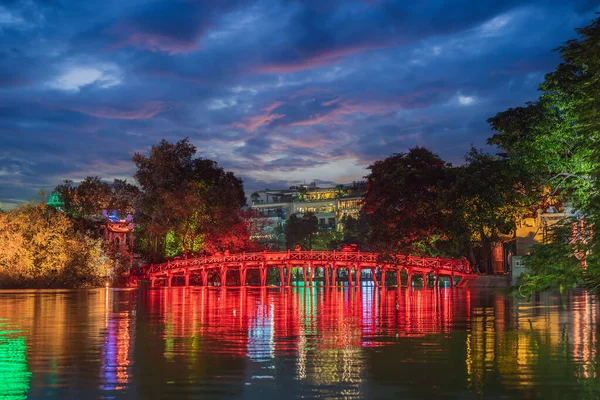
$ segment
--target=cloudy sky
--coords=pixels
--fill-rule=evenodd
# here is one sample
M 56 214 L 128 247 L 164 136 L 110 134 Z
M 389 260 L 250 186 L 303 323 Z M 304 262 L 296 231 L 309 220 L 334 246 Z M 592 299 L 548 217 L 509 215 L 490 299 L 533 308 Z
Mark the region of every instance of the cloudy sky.
M 596 0 L 521 1 L 501 0 L 406 1 L 348 0 L 169 1 L 109 0 L 96 1 L 0 0 L 0 199 L 6 208 L 33 198 L 40 189 L 49 190 L 64 179 L 80 180 L 88 175 L 131 179 L 134 169 L 130 160 L 133 152 L 145 152 L 163 137 L 173 142 L 188 136 L 202 157 L 214 159 L 243 178 L 247 190 L 283 187 L 301 181 L 349 182 L 362 178 L 369 163 L 417 145 L 428 147 L 449 161 L 459 164 L 471 144 L 483 148 L 490 131 L 485 120 L 498 112 L 536 98 L 538 85 L 560 60 L 552 49 L 575 36 L 574 28 L 587 25 L 600 9 Z

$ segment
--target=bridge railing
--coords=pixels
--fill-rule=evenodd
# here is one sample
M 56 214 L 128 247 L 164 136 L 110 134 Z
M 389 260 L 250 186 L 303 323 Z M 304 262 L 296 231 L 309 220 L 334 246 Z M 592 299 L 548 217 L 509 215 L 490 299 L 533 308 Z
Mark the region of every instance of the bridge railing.
M 165 263 L 144 266 L 131 272 L 133 276 L 148 276 L 175 269 L 180 269 L 193 267 L 208 268 L 230 264 L 271 264 L 278 261 L 282 264 L 289 262 L 300 261 L 308 262 L 351 263 L 360 264 L 426 268 L 436 272 L 440 270 L 460 274 L 472 274 L 472 269 L 469 262 L 464 258 L 458 260 L 454 259 L 434 257 L 424 257 L 409 255 L 395 255 L 384 257 L 379 253 L 361 252 L 315 251 L 289 251 L 275 252 L 266 251 L 262 252 L 227 254 L 218 254 L 189 259 L 172 260 Z

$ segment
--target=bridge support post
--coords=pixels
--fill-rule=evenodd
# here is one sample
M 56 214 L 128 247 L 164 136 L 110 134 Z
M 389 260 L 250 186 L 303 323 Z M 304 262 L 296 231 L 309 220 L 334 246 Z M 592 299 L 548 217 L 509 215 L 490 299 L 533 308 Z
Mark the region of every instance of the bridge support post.
M 222 267 L 220 273 L 221 286 L 226 286 L 227 271 L 227 267 Z
M 451 288 L 455 287 L 454 286 L 454 283 L 453 276 L 449 276 L 450 289 Z
M 334 263 L 332 270 L 331 284 L 332 286 L 336 286 L 337 269 L 337 265 L 335 264 Z
M 260 269 L 260 286 L 263 287 L 267 286 L 267 268 L 265 265 L 264 267 Z
M 151 277 L 150 282 L 150 287 L 153 288 L 156 286 L 156 279 L 155 277 Z
M 279 267 L 280 277 L 280 286 L 283 287 L 285 286 L 284 269 L 283 271 L 284 266 L 283 265 Z
M 407 287 L 412 287 L 413 280 L 413 276 L 412 272 L 409 271 L 408 274 L 407 283 Z
M 425 273 L 422 274 L 423 286 L 425 288 L 427 288 L 427 274 Z
M 381 280 L 381 286 L 384 287 L 385 287 L 386 275 L 386 268 L 384 267 L 382 267 Z
M 356 265 L 355 270 L 355 274 L 356 286 L 359 287 L 360 287 L 361 283 L 360 281 L 361 277 L 361 270 L 358 265 Z
M 208 286 L 208 270 L 204 269 L 201 271 L 202 285 L 204 286 Z
M 401 288 L 401 270 L 402 269 L 398 268 L 396 270 L 396 279 L 397 287 L 400 288 Z
M 376 268 L 371 268 L 371 276 L 373 281 L 374 287 L 376 287 L 378 286 L 376 274 Z
M 312 262 L 312 260 L 309 264 L 309 285 L 312 289 L 313 283 L 314 268 Z
M 188 270 L 188 272 L 186 272 L 184 276 L 185 280 L 185 285 L 186 287 L 190 286 L 190 280 L 191 274 Z
M 286 286 L 288 286 L 288 288 L 291 284 L 291 279 L 292 265 L 289 261 L 287 264 L 287 277 Z
M 323 267 L 324 273 L 325 285 L 328 286 L 330 285 L 329 276 L 329 267 L 330 266 L 326 265 Z
M 439 275 L 437 271 L 436 270 L 435 275 L 434 286 L 436 289 L 439 288 Z
M 167 277 L 167 286 L 170 287 L 172 286 L 172 281 L 173 277 L 170 273 Z
M 240 267 L 239 272 L 240 286 L 245 286 L 245 269 L 244 267 Z

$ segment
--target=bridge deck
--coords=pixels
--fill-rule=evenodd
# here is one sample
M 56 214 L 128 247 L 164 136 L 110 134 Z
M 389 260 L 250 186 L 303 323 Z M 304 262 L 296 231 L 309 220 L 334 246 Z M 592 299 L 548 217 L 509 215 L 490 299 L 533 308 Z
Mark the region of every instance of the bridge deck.
M 239 275 L 239 284 L 245 286 L 247 270 L 259 270 L 260 284 L 265 287 L 268 270 L 274 268 L 280 271 L 280 284 L 289 286 L 292 268 L 302 268 L 304 282 L 308 281 L 312 284 L 315 270 L 322 270 L 326 285 L 335 285 L 338 269 L 346 269 L 349 285 L 353 283 L 352 272 L 355 272 L 356 284 L 358 284 L 364 269 L 370 270 L 375 284 L 377 273 L 381 276 L 381 284 L 385 285 L 386 273 L 390 272 L 395 273 L 398 286 L 400 282 L 400 270 L 405 269 L 410 279 L 414 275 L 422 275 L 424 279 L 429 273 L 437 279 L 442 276 L 451 277 L 473 275 L 471 267 L 466 259 L 455 259 L 406 255 L 383 255 L 378 253 L 321 251 L 294 251 L 272 252 L 263 252 L 216 255 L 171 261 L 165 263 L 146 266 L 133 271 L 132 278 L 136 280 L 148 279 L 154 287 L 158 280 L 165 280 L 167 286 L 171 286 L 174 277 L 183 277 L 186 286 L 190 285 L 191 275 L 200 275 L 204 286 L 209 284 L 209 273 L 218 272 L 220 286 L 226 286 L 228 271 L 236 271 Z

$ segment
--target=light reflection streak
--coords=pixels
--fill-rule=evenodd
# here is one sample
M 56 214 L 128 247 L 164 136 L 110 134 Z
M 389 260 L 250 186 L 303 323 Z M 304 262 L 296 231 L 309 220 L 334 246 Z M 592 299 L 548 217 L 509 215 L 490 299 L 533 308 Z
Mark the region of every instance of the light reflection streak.
M 115 298 L 113 290 L 106 289 L 105 296 L 105 326 L 106 334 L 105 343 L 103 349 L 102 365 L 103 377 L 101 386 L 103 390 L 114 391 L 119 391 L 125 389 L 130 380 L 131 356 L 133 342 L 132 338 L 133 320 L 131 317 L 131 302 L 125 302 L 126 307 L 123 311 L 119 310 L 120 306 L 117 299 Z
M 27 357 L 27 346 L 25 337 L 22 331 L 10 329 L 6 323 L 0 323 L 0 398 L 13 400 L 22 399 L 26 399 L 30 388 L 31 373 L 28 368 Z

